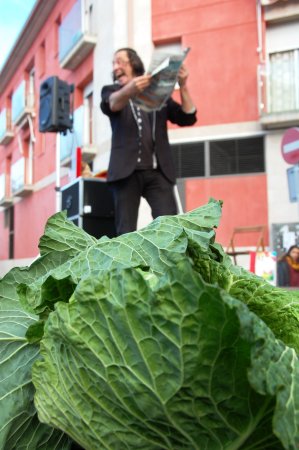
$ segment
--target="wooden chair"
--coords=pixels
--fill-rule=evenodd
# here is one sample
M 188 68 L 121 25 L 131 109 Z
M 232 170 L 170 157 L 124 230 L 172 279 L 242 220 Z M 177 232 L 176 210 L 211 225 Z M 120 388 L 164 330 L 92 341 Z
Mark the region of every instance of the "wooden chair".
M 237 264 L 236 257 L 239 255 L 243 255 L 250 254 L 251 251 L 264 251 L 265 249 L 264 238 L 266 226 L 262 225 L 260 226 L 242 227 L 238 227 L 234 228 L 226 251 L 227 254 L 233 257 L 234 263 Z M 237 235 L 244 234 L 249 234 L 252 233 L 257 233 L 257 242 L 255 250 L 248 249 L 236 250 L 235 247 L 235 239 Z

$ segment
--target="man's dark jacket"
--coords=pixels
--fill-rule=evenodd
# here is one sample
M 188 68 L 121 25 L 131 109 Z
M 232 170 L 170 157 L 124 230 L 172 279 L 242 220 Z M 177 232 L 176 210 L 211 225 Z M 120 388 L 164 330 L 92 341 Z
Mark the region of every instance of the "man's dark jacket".
M 108 171 L 108 181 L 116 181 L 127 177 L 135 170 L 138 156 L 138 134 L 137 125 L 134 118 L 129 104 L 124 107 L 121 111 L 112 112 L 109 106 L 109 98 L 112 93 L 121 88 L 120 85 L 115 84 L 102 87 L 102 94 L 101 108 L 104 114 L 109 115 L 112 131 L 112 136 L 111 153 Z M 159 168 L 170 182 L 174 184 L 176 179 L 173 159 L 168 139 L 167 126 L 167 120 L 180 126 L 192 126 L 196 121 L 196 113 L 185 113 L 177 102 L 170 98 L 162 109 L 154 113 L 149 113 L 151 126 L 154 136 L 154 149 L 157 159 Z

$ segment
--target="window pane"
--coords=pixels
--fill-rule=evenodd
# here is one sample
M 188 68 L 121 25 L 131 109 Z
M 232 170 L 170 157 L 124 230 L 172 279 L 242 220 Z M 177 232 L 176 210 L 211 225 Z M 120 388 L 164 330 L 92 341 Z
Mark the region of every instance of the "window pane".
M 71 157 L 73 152 L 74 152 L 76 147 L 80 147 L 84 144 L 83 140 L 84 122 L 84 109 L 83 104 L 74 110 L 73 133 L 69 130 L 64 134 L 60 134 L 60 160 L 63 161 L 63 160 Z
M 198 177 L 204 176 L 204 143 L 200 142 L 200 143 L 173 145 L 172 148 L 173 152 L 177 178 Z
M 11 190 L 12 194 L 14 194 L 23 188 L 25 183 L 25 178 L 26 178 L 25 174 L 26 162 L 24 157 L 21 157 L 15 162 L 11 165 Z
M 59 60 L 62 61 L 65 57 L 71 50 L 79 40 L 81 38 L 83 30 L 82 31 L 81 6 L 81 0 L 77 0 L 70 11 L 65 17 L 62 21 L 59 30 Z
M 5 198 L 6 194 L 6 174 L 2 173 L 1 175 L 0 173 L 0 201 L 1 201 Z
M 5 109 L 3 109 L 0 114 L 0 137 L 2 137 L 4 135 L 8 128 L 7 125 L 7 110 Z
M 25 102 L 25 89 L 26 85 L 25 84 L 25 80 L 23 80 L 19 85 L 15 91 L 12 96 L 12 120 L 15 121 L 24 110 L 26 105 Z

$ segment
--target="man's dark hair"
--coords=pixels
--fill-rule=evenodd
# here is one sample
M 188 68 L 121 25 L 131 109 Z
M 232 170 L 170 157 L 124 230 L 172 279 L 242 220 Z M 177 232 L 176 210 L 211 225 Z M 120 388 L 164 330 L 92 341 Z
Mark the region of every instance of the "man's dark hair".
M 126 48 L 121 48 L 117 50 L 114 54 L 116 54 L 119 52 L 124 51 L 128 54 L 127 55 L 135 76 L 139 76 L 143 75 L 145 71 L 143 62 L 137 53 L 134 49 L 125 47 Z

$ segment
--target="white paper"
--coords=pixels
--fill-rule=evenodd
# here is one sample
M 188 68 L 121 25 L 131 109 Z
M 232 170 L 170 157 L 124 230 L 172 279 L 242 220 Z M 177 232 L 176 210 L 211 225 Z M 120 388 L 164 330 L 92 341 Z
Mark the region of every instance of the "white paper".
M 153 53 L 151 63 L 147 72 L 147 73 L 152 74 L 151 83 L 145 90 L 133 99 L 134 103 L 142 109 L 148 112 L 161 109 L 171 95 L 176 84 L 179 70 L 190 49 L 188 48 L 178 53 L 172 54 L 168 54 L 157 51 Z

